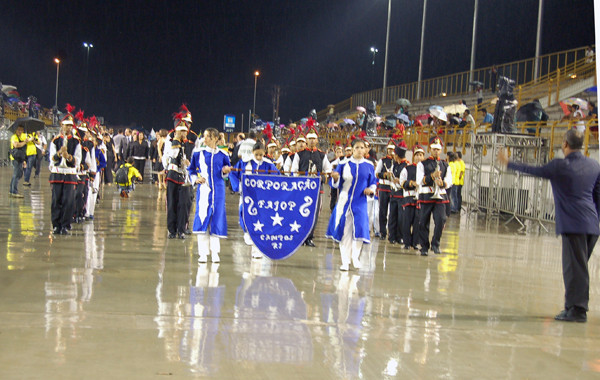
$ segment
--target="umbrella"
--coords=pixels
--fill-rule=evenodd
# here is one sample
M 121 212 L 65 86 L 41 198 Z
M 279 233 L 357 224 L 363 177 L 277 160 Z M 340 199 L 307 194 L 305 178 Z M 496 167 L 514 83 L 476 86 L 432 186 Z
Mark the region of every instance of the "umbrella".
M 16 91 L 17 88 L 15 86 L 9 85 L 2 85 L 1 87 L 1 91 L 7 95 L 8 97 L 8 93 L 12 91 Z
M 412 105 L 410 101 L 408 99 L 402 98 L 400 98 L 396 100 L 396 104 L 399 106 L 406 107 L 410 107 Z
M 356 107 L 356 110 L 363 113 L 366 113 L 366 109 L 364 107 L 360 106 Z
M 448 121 L 446 113 L 438 108 L 434 108 L 430 107 L 430 113 L 435 117 L 441 120 L 446 122 Z M 440 106 L 435 106 L 438 107 Z
M 484 84 L 483 82 L 479 81 L 471 81 L 469 84 L 472 86 L 483 86 Z
M 356 124 L 354 120 L 346 118 L 345 120 L 344 118 L 344 122 L 347 124 L 353 125 Z
M 432 110 L 436 109 L 440 111 L 443 111 L 443 107 L 438 105 L 434 105 L 430 106 L 428 110 L 430 111 L 430 114 Z
M 406 124 L 410 124 L 410 120 L 408 116 L 406 114 L 403 114 L 399 115 L 398 119 Z
M 30 133 L 46 129 L 43 121 L 35 118 L 29 117 L 21 118 L 16 119 L 10 127 L 11 132 L 15 132 L 17 127 L 20 125 L 24 126 L 26 133 Z
M 464 104 L 453 104 L 451 105 L 445 106 L 443 109 L 444 112 L 448 114 L 457 114 L 455 113 L 463 114 L 464 112 L 467 108 Z
M 530 102 L 520 107 L 516 114 L 516 118 L 517 122 L 528 122 L 547 121 L 549 117 L 547 113 L 543 109 L 539 102 Z
M 562 102 L 568 105 L 574 105 L 574 104 L 578 105 L 580 109 L 588 109 L 588 102 L 580 98 L 570 98 L 565 100 Z

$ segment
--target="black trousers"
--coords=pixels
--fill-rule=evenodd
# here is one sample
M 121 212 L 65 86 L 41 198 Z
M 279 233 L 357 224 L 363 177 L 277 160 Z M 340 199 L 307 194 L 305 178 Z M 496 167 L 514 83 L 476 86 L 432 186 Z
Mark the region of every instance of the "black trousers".
M 457 203 L 456 207 L 459 212 L 460 212 L 462 205 L 462 191 L 463 185 L 453 185 L 456 187 L 455 192 L 456 190 L 456 195 Z
M 72 184 L 57 183 L 52 183 L 51 218 L 53 227 L 66 228 L 71 224 L 73 213 L 75 197 L 74 194 L 76 185 Z
M 589 294 L 589 280 L 588 263 L 599 235 L 575 234 L 562 234 L 562 256 L 563 278 L 565 289 L 565 309 L 575 306 L 588 310 Z
M 388 211 L 391 198 L 391 193 L 388 191 L 379 190 L 379 225 L 381 237 L 383 238 L 387 236 Z
M 389 241 L 401 242 L 403 239 L 403 233 L 402 229 L 403 223 L 403 214 L 402 199 L 397 197 L 391 197 L 391 200 L 389 204 L 389 223 L 388 227 L 389 237 Z M 380 231 L 381 229 L 381 223 L 380 225 Z
M 415 206 L 405 206 L 403 212 L 403 220 L 402 227 L 403 231 L 404 247 L 416 247 L 419 242 L 419 218 L 420 210 Z
M 76 185 L 75 196 L 75 206 L 74 215 L 77 217 L 81 217 L 85 216 L 85 210 L 87 202 L 88 192 L 88 181 L 86 180 Z
M 430 247 L 439 248 L 443 229 L 447 218 L 446 213 L 446 203 L 420 203 L 421 212 L 420 210 L 419 233 L 419 242 L 421 245 L 421 250 L 424 251 L 429 250 Z M 430 245 L 429 238 L 429 233 L 430 221 L 432 214 L 434 221 L 434 232 Z
M 312 229 L 305 241 L 308 240 L 312 240 L 314 237 L 314 232 L 316 228 L 318 222 L 318 218 L 321 210 L 322 200 L 322 194 L 319 194 L 317 201 L 316 212 L 314 224 Z
M 134 159 L 134 163 L 133 165 L 140 173 L 140 174 L 144 180 L 144 177 L 145 179 L 144 173 L 146 161 L 145 159 L 142 160 Z M 139 182 L 143 182 L 143 180 L 142 181 Z
M 186 197 L 189 191 L 183 186 L 175 183 L 171 181 L 167 181 L 167 224 L 169 233 L 176 234 L 184 233 L 187 222 L 186 218 L 187 214 L 187 204 Z
M 332 187 L 330 189 L 330 211 L 333 211 L 334 208 L 337 203 L 338 193 L 339 193 L 339 189 Z
M 184 230 L 187 230 L 189 225 L 189 219 L 191 212 L 195 195 L 192 186 L 181 186 L 184 188 L 180 191 L 182 191 L 183 199 L 184 199 L 186 203 L 185 208 L 186 212 L 185 219 L 185 226 Z

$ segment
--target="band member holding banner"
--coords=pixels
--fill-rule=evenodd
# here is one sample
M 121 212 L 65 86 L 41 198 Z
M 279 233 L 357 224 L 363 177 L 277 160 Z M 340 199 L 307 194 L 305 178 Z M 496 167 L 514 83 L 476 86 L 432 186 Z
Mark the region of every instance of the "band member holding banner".
M 420 214 L 419 230 L 421 249 L 421 256 L 427 256 L 430 246 L 435 254 L 441 254 L 440 243 L 442 233 L 446 220 L 446 205 L 449 201 L 446 190 L 452 186 L 452 174 L 447 162 L 440 159 L 442 147 L 442 140 L 438 137 L 434 137 L 430 143 L 430 157 L 417 165 L 416 177 L 416 181 L 420 186 L 419 198 Z M 429 238 L 429 231 L 430 221 L 432 213 L 435 225 L 433 236 L 430 245 Z
M 413 149 L 412 164 L 405 167 L 400 174 L 400 181 L 403 191 L 403 206 L 402 235 L 404 247 L 403 248 L 407 250 L 411 248 L 417 249 L 417 244 L 419 244 L 419 211 L 418 204 L 419 186 L 416 180 L 417 165 L 424 159 L 424 151 L 421 146 L 417 145 Z
M 243 174 L 253 174 L 257 173 L 264 174 L 271 174 L 276 175 L 281 174 L 277 168 L 269 159 L 265 158 L 265 147 L 263 143 L 259 141 L 253 146 L 253 158 L 248 161 L 239 160 L 230 176 L 231 185 L 234 192 L 239 192 L 241 189 L 241 183 Z M 243 219 L 242 206 L 242 197 L 240 197 L 239 212 L 239 222 L 244 232 L 244 239 L 246 244 L 252 246 L 252 258 L 259 259 L 263 257 L 263 255 L 253 243 L 247 232 Z
M 307 142 L 307 148 L 299 152 L 295 155 L 292 163 L 291 172 L 297 175 L 311 175 L 313 176 L 327 174 L 331 173 L 331 166 L 325 153 L 318 149 L 317 150 L 318 140 L 318 135 L 316 129 L 311 126 L 306 136 Z M 303 244 L 310 247 L 316 247 L 313 241 L 314 235 L 314 231 L 318 222 L 318 218 L 321 208 L 322 197 L 320 193 L 317 203 L 317 212 L 314 225 L 312 230 Z
M 184 187 L 186 173 L 185 169 L 189 164 L 182 143 L 188 132 L 188 127 L 186 123 L 182 118 L 178 118 L 176 124 L 174 137 L 170 145 L 165 147 L 165 151 L 163 155 L 163 165 L 167 172 L 166 180 L 167 184 L 167 225 L 169 234 L 167 238 L 172 239 L 178 237 L 185 240 L 185 233 L 187 222 L 187 210 L 188 204 L 185 196 L 189 196 L 189 192 Z
M 53 229 L 53 233 L 67 235 L 70 228 L 74 209 L 74 204 L 75 198 L 74 194 L 77 183 L 77 173 L 81 160 L 81 147 L 78 139 L 74 138 L 72 134 L 72 130 L 74 123 L 73 115 L 71 113 L 74 108 L 67 103 L 67 114 L 61 121 L 62 129 L 61 134 L 53 139 L 50 145 L 49 155 L 50 161 L 50 181 L 52 188 L 51 216 Z
M 350 258 L 355 269 L 361 268 L 360 255 L 363 243 L 370 243 L 369 222 L 367 211 L 367 196 L 374 194 L 377 187 L 373 163 L 364 158 L 366 151 L 366 146 L 363 140 L 357 139 L 352 141 L 353 157 L 339 165 L 332 174 L 331 186 L 340 189 L 337 204 L 330 218 L 327 230 L 326 237 L 331 238 L 339 243 L 342 263 L 340 270 L 345 271 L 349 270 Z
M 219 132 L 213 128 L 207 128 L 204 133 L 204 143 L 206 147 L 198 151 L 193 152 L 188 170 L 192 183 L 198 184 L 196 198 L 196 207 L 193 225 L 193 232 L 197 235 L 199 259 L 199 263 L 206 263 L 209 251 L 213 263 L 220 262 L 220 238 L 227 238 L 227 227 L 225 203 L 225 192 L 226 188 L 224 179 L 228 176 L 231 169 L 229 156 L 216 146 L 219 139 Z

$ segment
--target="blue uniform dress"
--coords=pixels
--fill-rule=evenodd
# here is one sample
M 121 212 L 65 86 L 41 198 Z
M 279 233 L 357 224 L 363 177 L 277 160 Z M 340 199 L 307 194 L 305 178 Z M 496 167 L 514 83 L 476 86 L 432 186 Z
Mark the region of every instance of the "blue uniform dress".
M 265 158 L 260 163 L 253 158 L 248 161 L 238 161 L 233 169 L 238 169 L 231 172 L 230 181 L 233 192 L 241 192 L 241 183 L 243 174 L 267 174 L 278 175 L 280 173 L 276 166 L 270 160 Z M 245 233 L 246 231 L 243 220 L 242 204 L 242 200 L 240 196 L 239 213 L 239 223 Z
M 331 182 L 331 186 L 339 189 L 338 201 L 333 211 L 327 228 L 326 237 L 330 238 L 341 243 L 344 231 L 346 219 L 348 212 L 352 214 L 354 226 L 353 231 L 353 240 L 361 240 L 366 243 L 370 243 L 369 220 L 367 206 L 367 197 L 364 193 L 365 189 L 370 187 L 376 190 L 377 180 L 374 171 L 374 167 L 371 161 L 364 159 L 358 160 L 351 158 L 337 166 L 336 171 L 340 174 L 340 178 L 338 182 Z
M 230 166 L 230 160 L 227 154 L 218 149 L 212 149 L 207 147 L 197 151 L 193 152 L 190 164 L 187 169 L 193 184 L 199 176 L 206 178 L 206 183 L 197 185 L 196 204 L 196 209 L 193 224 L 193 233 L 199 233 L 203 234 L 210 230 L 210 235 L 216 236 L 222 238 L 227 237 L 227 226 L 225 204 L 225 184 L 224 177 L 228 176 L 222 174 L 223 167 Z

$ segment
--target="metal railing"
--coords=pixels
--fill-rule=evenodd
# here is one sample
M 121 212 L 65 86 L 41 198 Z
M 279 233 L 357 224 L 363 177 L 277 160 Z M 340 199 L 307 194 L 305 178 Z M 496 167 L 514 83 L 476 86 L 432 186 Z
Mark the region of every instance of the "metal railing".
M 549 75 L 576 62 L 586 61 L 585 55 L 586 47 L 571 49 L 540 56 L 538 61 L 533 58 L 496 65 L 497 71 L 496 82 L 500 76 L 505 76 L 515 80 L 516 86 L 542 81 Z M 470 84 L 471 80 L 483 83 L 484 89 L 490 89 L 493 84 L 491 74 L 492 66 L 474 70 L 472 80 L 470 71 L 466 71 L 424 80 L 421 83 L 421 100 L 431 99 L 446 94 L 446 96 L 457 96 L 472 93 L 474 89 Z M 376 89 L 355 94 L 335 105 L 335 112 L 340 113 L 348 111 L 359 105 L 364 105 L 373 100 L 380 104 L 382 97 L 382 89 Z M 399 98 L 416 99 L 418 81 L 386 88 L 386 104 L 392 103 Z M 317 112 L 318 119 L 322 120 L 327 116 L 328 108 Z M 537 80 L 533 77 L 537 61 L 539 66 L 539 76 Z

